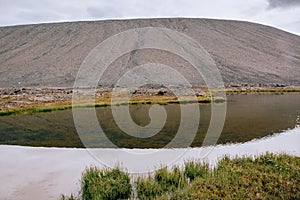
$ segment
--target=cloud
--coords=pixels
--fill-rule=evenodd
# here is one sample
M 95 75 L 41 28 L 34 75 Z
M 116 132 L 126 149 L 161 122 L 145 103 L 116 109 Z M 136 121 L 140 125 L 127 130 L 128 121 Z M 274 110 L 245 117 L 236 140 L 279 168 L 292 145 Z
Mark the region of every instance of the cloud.
M 21 11 L 15 16 L 18 18 L 28 21 L 33 21 L 38 18 L 41 22 L 42 21 L 59 20 L 61 16 L 56 13 L 48 12 L 33 12 L 29 10 L 23 10 L 25 11 Z
M 270 9 L 277 8 L 290 8 L 296 6 L 300 6 L 300 0 L 268 0 L 269 6 Z
M 90 2 L 89 3 L 82 5 L 86 7 L 86 12 L 88 15 L 89 16 L 96 19 L 102 19 L 117 18 L 121 18 L 123 17 L 122 10 L 127 7 L 126 6 L 122 7 L 121 2 L 122 4 L 122 1 L 112 0 L 104 0 L 92 1 L 88 1 L 86 0 L 86 2 Z
M 233 0 L 206 0 L 201 1 L 195 0 L 154 0 L 150 1 L 146 0 L 87 0 L 83 1 L 79 0 L 22 0 L 0 0 L 0 26 L 42 23 L 46 22 L 81 21 L 111 19 L 153 18 L 172 17 L 212 18 L 239 20 L 255 22 L 273 26 L 300 34 L 300 30 L 298 21 L 300 20 L 300 0 L 253 0 L 249 1 Z
M 108 6 L 104 7 L 89 7 L 87 8 L 87 12 L 92 18 L 96 18 L 100 19 L 105 18 L 103 19 L 110 18 L 122 18 L 122 14 L 117 10 L 114 7 Z

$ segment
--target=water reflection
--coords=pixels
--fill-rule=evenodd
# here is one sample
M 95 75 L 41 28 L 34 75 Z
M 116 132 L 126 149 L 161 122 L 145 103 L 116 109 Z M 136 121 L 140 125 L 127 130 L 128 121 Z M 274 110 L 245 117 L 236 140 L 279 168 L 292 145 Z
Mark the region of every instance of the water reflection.
M 284 94 L 285 95 L 267 94 L 236 95 L 228 96 L 226 121 L 221 136 L 218 141 L 219 144 L 229 143 L 244 142 L 256 138 L 260 138 L 286 129 L 295 127 L 297 118 L 300 114 L 300 93 Z M 46 113 L 41 113 L 25 115 L 9 116 L 0 118 L 0 144 L 8 144 L 38 146 L 75 147 L 83 147 L 75 129 L 71 110 Z M 170 104 L 168 105 L 163 105 L 167 114 L 167 119 L 165 124 L 161 131 L 155 135 L 147 138 L 139 138 L 131 136 L 123 132 L 116 124 L 112 116 L 111 107 L 106 107 L 97 108 L 97 116 L 101 125 L 110 141 L 119 147 L 134 148 L 159 148 L 163 147 L 171 141 L 176 135 L 179 125 L 181 112 L 178 104 Z M 209 104 L 200 104 L 200 125 L 196 136 L 191 146 L 194 147 L 201 147 L 210 121 L 210 110 L 211 108 Z M 150 123 L 149 112 L 150 105 L 130 105 L 130 111 L 132 119 L 137 125 L 146 126 Z M 187 126 L 186 131 L 188 136 L 189 131 Z M 180 147 L 185 147 L 180 144 L 176 144 Z M 96 147 L 102 147 L 98 143 Z M 192 105 L 186 104 L 187 108 Z

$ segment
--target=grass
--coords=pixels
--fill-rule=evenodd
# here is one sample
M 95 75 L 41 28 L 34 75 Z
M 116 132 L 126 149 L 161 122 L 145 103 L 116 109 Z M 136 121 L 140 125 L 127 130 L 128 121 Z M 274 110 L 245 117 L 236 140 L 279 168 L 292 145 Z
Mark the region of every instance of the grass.
M 188 177 L 190 181 L 192 181 L 196 178 L 199 177 L 206 178 L 209 172 L 209 165 L 206 163 L 198 162 L 194 161 L 190 161 L 185 163 L 184 173 L 186 177 Z
M 80 198 L 75 196 L 76 195 L 71 194 L 70 196 L 62 195 L 61 194 L 60 200 L 80 200 Z
M 91 167 L 84 172 L 82 176 L 81 183 L 82 188 L 81 195 L 81 199 L 85 200 L 98 199 L 96 200 L 107 199 L 128 199 L 132 192 L 132 188 L 130 182 L 130 178 L 128 174 L 123 172 L 119 168 L 111 169 L 107 169 L 101 170 L 95 167 Z
M 176 104 L 183 103 L 181 104 L 194 103 L 221 103 L 225 101 L 225 99 L 221 97 L 215 96 L 219 91 L 217 90 L 212 90 L 211 92 L 204 90 L 208 93 L 203 96 L 199 96 L 196 101 L 187 99 L 180 101 L 175 97 L 170 95 L 148 95 L 136 96 L 132 98 L 129 102 L 125 102 L 121 97 L 116 97 L 116 102 L 112 105 L 122 105 L 153 104 L 165 105 L 168 104 Z M 72 108 L 72 103 L 71 99 L 67 99 L 67 100 L 55 102 L 48 102 L 44 103 L 38 101 L 20 105 L 18 104 L 10 108 L 6 108 L 0 107 L 0 116 L 4 116 L 20 114 L 24 114 L 42 112 L 49 112 L 59 110 L 64 110 Z M 262 88 L 254 89 L 228 88 L 224 91 L 228 94 L 259 93 L 279 93 L 277 94 L 285 93 L 300 92 L 300 88 Z M 111 92 L 106 92 L 100 97 L 95 100 L 96 101 L 95 105 L 84 105 L 81 107 L 92 107 L 90 106 L 100 107 L 111 106 Z M 3 105 L 10 101 L 14 100 L 12 96 L 0 96 L 0 100 Z
M 222 159 L 214 170 L 208 171 L 200 176 L 196 176 L 189 186 L 182 190 L 178 190 L 168 196 L 168 199 L 300 199 L 300 171 L 299 166 L 300 162 L 300 158 L 295 158 L 285 155 L 281 155 L 277 156 L 273 154 L 267 154 L 254 159 L 245 157 L 232 159 L 226 157 Z M 167 199 L 166 193 L 165 195 L 159 196 L 158 199 Z M 195 168 L 203 168 L 200 166 L 195 166 Z
M 33 101 L 26 99 L 16 99 L 16 97 L 7 95 L 0 95 L 0 103 L 4 105 L 11 101 L 18 100 L 19 103 L 9 108 L 4 107 L 0 107 L 0 116 L 5 116 L 19 114 L 25 114 L 39 112 L 48 112 L 58 110 L 64 110 L 72 108 L 72 100 L 68 99 L 61 101 L 45 102 Z M 160 104 L 160 105 L 184 103 L 197 103 L 193 101 L 187 99 L 179 102 L 176 97 L 169 95 L 143 95 L 141 96 L 134 96 L 129 102 L 125 102 L 121 97 L 117 97 L 115 105 L 140 104 Z M 290 88 L 262 88 L 254 89 L 250 88 L 245 89 L 241 88 L 228 88 L 224 90 L 228 94 L 251 93 L 287 93 L 300 92 L 300 88 Z M 210 91 L 203 89 L 207 94 L 197 97 L 197 99 L 198 103 L 215 103 L 219 103 L 224 102 L 224 98 L 220 97 L 214 95 L 221 91 L 215 90 Z M 111 106 L 111 92 L 105 92 L 101 97 L 97 97 L 95 106 L 100 107 Z M 22 102 L 28 102 L 23 104 Z
M 154 199 L 158 196 L 167 193 L 171 193 L 177 190 L 178 189 L 182 189 L 187 186 L 188 182 L 187 178 L 181 170 L 177 167 L 175 167 L 170 171 L 165 167 L 158 170 L 154 173 L 154 177 L 148 176 L 150 177 L 144 178 L 138 178 L 137 183 L 137 192 L 139 199 Z
M 253 158 L 248 157 L 234 158 L 225 157 L 219 161 L 218 165 L 214 169 L 210 169 L 208 164 L 194 161 L 187 161 L 183 168 L 176 167 L 169 169 L 164 167 L 145 177 L 138 177 L 136 181 L 136 192 L 139 199 L 175 199 L 173 200 L 182 199 L 300 199 L 300 158 L 286 155 L 277 155 L 269 153 Z M 84 172 L 81 180 L 82 186 L 82 190 L 81 195 L 77 197 L 73 196 L 69 197 L 62 196 L 62 199 L 123 199 L 134 198 L 130 183 L 130 179 L 128 174 L 121 172 L 118 168 L 109 170 L 100 170 L 95 167 L 91 167 Z
M 20 114 L 25 114 L 38 113 L 49 112 L 61 110 L 71 109 L 73 107 L 71 106 L 62 106 L 60 107 L 46 107 L 30 108 L 16 109 L 10 110 L 6 110 L 0 111 L 0 116 L 4 116 Z
M 134 98 L 127 102 L 122 99 L 118 99 L 113 105 L 110 98 L 100 99 L 96 99 L 95 104 L 92 104 L 84 102 L 79 105 L 74 106 L 77 107 L 105 107 L 115 105 L 119 106 L 124 105 L 132 105 L 153 104 L 165 105 L 170 104 L 177 104 L 182 103 L 180 104 L 195 103 L 212 103 L 210 102 L 219 103 L 226 101 L 220 97 L 212 97 L 208 96 L 198 97 L 197 101 L 192 101 L 188 99 L 180 101 L 172 96 L 155 96 L 151 97 L 146 97 Z M 28 114 L 54 111 L 72 109 L 72 101 L 67 101 L 65 102 L 53 102 L 49 104 L 41 103 L 37 103 L 32 105 L 28 105 L 16 106 L 14 108 L 6 109 L 0 109 L 0 116 L 5 116 L 21 114 Z
M 227 94 L 228 93 L 287 93 L 300 92 L 300 88 L 267 88 L 251 89 L 243 89 L 235 88 L 237 89 L 229 88 L 225 90 Z

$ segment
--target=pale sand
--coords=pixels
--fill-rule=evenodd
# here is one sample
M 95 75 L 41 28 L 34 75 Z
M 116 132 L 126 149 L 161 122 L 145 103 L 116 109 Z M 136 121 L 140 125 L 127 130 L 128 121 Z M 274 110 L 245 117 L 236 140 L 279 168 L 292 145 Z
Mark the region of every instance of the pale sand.
M 35 199 L 58 199 L 61 194 L 68 194 L 73 193 L 77 194 L 80 188 L 79 180 L 82 172 L 85 168 L 92 165 L 103 166 L 99 161 L 95 160 L 87 150 L 83 149 L 51 148 L 42 148 L 0 145 L 0 199 L 18 200 Z M 217 159 L 225 155 L 235 156 L 238 155 L 257 155 L 265 152 L 286 153 L 300 157 L 300 127 L 269 137 L 240 144 L 219 145 L 212 150 L 206 158 L 212 166 L 216 164 Z M 116 162 L 116 153 L 124 166 L 130 171 L 144 171 L 158 166 L 150 166 L 151 162 L 147 161 L 147 153 L 156 150 L 138 149 L 119 151 L 115 149 L 97 149 L 96 152 L 101 153 L 104 159 L 111 158 L 111 163 Z M 169 163 L 170 154 L 185 152 L 185 154 L 173 163 L 179 165 L 188 159 L 197 158 L 200 152 L 204 148 L 195 148 L 191 149 L 178 149 L 166 150 L 160 153 L 161 163 Z M 141 160 L 131 160 L 130 154 L 132 153 L 141 155 Z

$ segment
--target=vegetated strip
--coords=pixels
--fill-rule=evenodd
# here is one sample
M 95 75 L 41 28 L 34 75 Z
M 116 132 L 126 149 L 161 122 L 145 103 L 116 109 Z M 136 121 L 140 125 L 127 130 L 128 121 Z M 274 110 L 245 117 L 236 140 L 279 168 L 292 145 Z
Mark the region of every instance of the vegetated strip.
M 4 116 L 20 114 L 28 114 L 54 111 L 65 110 L 78 107 L 82 108 L 97 107 L 103 107 L 115 105 L 119 106 L 123 105 L 127 105 L 150 104 L 157 104 L 161 105 L 174 104 L 203 103 L 209 103 L 213 102 L 218 103 L 224 102 L 224 99 L 220 97 L 210 97 L 204 96 L 206 97 L 198 97 L 196 101 L 187 99 L 183 100 L 174 99 L 174 97 L 168 97 L 160 98 L 160 97 L 152 99 L 148 97 L 144 97 L 136 100 L 124 101 L 119 101 L 112 103 L 109 101 L 98 101 L 94 104 L 88 103 L 83 103 L 80 105 L 73 107 L 71 101 L 69 100 L 65 102 L 51 102 L 50 107 L 47 103 L 42 103 L 30 105 L 28 107 L 24 106 L 16 106 L 10 109 L 4 109 L 0 110 L 0 116 Z
M 278 155 L 269 153 L 254 157 L 247 157 L 233 158 L 225 157 L 219 161 L 218 165 L 214 169 L 210 168 L 208 164 L 200 161 L 187 161 L 183 167 L 174 166 L 173 168 L 164 167 L 157 170 L 153 173 L 146 175 L 132 176 L 119 168 L 109 169 L 100 169 L 96 167 L 90 167 L 83 172 L 81 179 L 81 192 L 68 196 L 62 195 L 61 199 L 67 200 L 78 199 L 172 199 L 176 200 L 187 199 L 300 199 L 300 158 L 282 154 Z
M 152 104 L 156 104 L 163 105 L 170 104 L 205 103 L 221 103 L 225 101 L 222 97 L 218 97 L 217 93 L 220 91 L 216 90 L 208 91 L 204 89 L 204 95 L 197 97 L 197 102 L 188 99 L 179 101 L 176 97 L 168 95 L 159 95 L 149 96 L 145 95 L 139 96 L 134 98 L 128 102 L 121 99 L 113 104 L 115 105 L 121 105 Z M 20 105 L 18 104 L 12 107 L 8 108 L 4 107 L 0 105 L 0 116 L 4 116 L 20 114 L 28 114 L 42 112 L 48 112 L 61 110 L 72 109 L 72 103 L 70 97 L 63 101 L 57 101 L 42 103 L 44 102 L 35 102 L 32 104 L 26 104 Z M 300 87 L 287 87 L 281 88 L 277 87 L 271 88 L 253 87 L 249 88 L 237 87 L 225 88 L 225 91 L 228 94 L 266 93 L 274 94 L 291 93 L 300 92 Z M 84 104 L 79 107 L 103 107 L 112 105 L 110 100 L 111 94 L 110 92 L 106 92 L 101 98 L 97 99 L 95 105 L 89 104 Z M 5 105 L 5 102 L 10 101 L 11 96 L 7 95 L 0 95 L 0 102 Z M 64 89 L 60 89 L 61 92 Z

